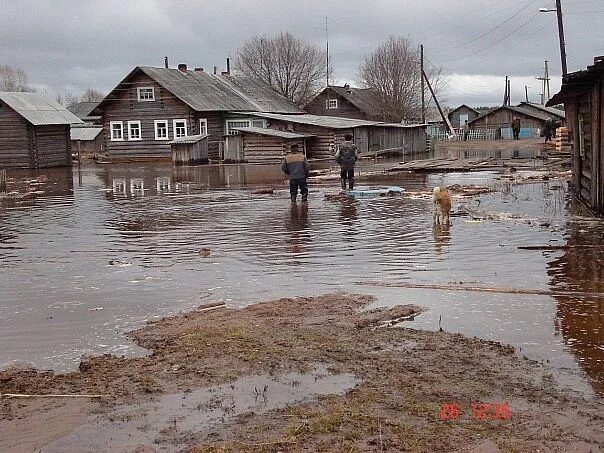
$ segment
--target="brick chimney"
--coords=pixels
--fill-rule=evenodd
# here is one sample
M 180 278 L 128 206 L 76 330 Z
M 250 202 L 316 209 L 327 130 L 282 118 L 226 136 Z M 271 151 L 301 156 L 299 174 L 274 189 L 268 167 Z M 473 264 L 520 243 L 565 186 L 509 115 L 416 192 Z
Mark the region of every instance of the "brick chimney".
M 203 67 L 196 67 L 194 70 L 197 72 L 204 72 L 204 71 Z
M 188 72 L 187 71 L 187 65 L 185 64 L 178 64 L 178 70 L 184 73 Z

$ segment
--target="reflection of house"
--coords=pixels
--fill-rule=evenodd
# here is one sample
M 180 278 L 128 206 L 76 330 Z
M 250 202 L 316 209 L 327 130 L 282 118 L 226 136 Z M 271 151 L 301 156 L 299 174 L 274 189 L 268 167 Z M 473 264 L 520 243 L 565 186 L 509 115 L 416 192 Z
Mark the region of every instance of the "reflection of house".
M 562 256 L 549 263 L 548 274 L 552 277 L 552 290 L 562 290 L 565 295 L 556 295 L 557 305 L 556 329 L 562 333 L 565 342 L 576 357 L 579 365 L 591 379 L 594 389 L 600 396 L 604 396 L 604 299 L 600 296 L 604 291 L 604 256 L 603 249 L 599 247 L 601 243 L 601 231 L 595 227 L 587 229 L 582 226 L 572 231 L 568 241 L 569 247 Z
M 421 124 L 409 125 L 386 123 L 356 119 L 311 115 L 287 115 L 267 113 L 254 113 L 254 117 L 266 119 L 268 128 L 306 136 L 305 142 L 308 159 L 322 159 L 333 158 L 337 144 L 343 143 L 345 134 L 352 135 L 360 153 L 385 151 L 384 150 L 403 153 L 420 153 L 426 151 L 426 126 Z
M 379 121 L 383 121 L 384 117 L 383 112 L 379 105 L 376 94 L 373 90 L 366 88 L 355 88 L 345 84 L 343 87 L 337 86 L 329 86 L 324 89 L 312 100 L 305 106 L 305 110 L 310 114 L 326 116 L 350 118 Z
M 479 111 L 466 105 L 467 104 L 462 104 L 462 105 L 450 111 L 447 115 L 451 124 L 453 128 L 458 129 L 464 125 L 466 120 L 469 122 L 474 120 L 481 115 Z
M 504 105 L 496 108 L 484 114 L 469 122 L 472 129 L 485 129 L 500 130 L 503 138 L 511 138 L 511 123 L 514 117 L 520 118 L 521 129 L 520 138 L 529 138 L 539 136 L 538 131 L 542 130 L 546 122 L 551 116 L 549 113 L 527 108 Z
M 98 106 L 94 113 L 102 114 L 106 152 L 111 156 L 150 157 L 170 157 L 170 141 L 186 136 L 209 134 L 208 143 L 209 157 L 217 160 L 225 135 L 234 134 L 233 127 L 265 127 L 264 121 L 230 113 L 234 111 L 287 113 L 292 114 L 303 113 L 296 105 L 264 84 L 248 77 L 226 73 L 219 75 L 206 73 L 200 67 L 189 71 L 185 65 L 179 65 L 179 69 L 157 68 L 140 66 L 131 71 L 107 96 Z
M 0 92 L 0 166 L 11 167 L 43 168 L 50 167 L 70 166 L 72 163 L 70 133 L 70 124 L 81 123 L 79 119 L 61 105 L 36 93 L 22 93 Z
M 546 105 L 553 105 L 564 103 L 570 140 L 572 144 L 573 156 L 573 178 L 576 194 L 595 211 L 602 215 L 604 211 L 604 164 L 603 160 L 604 148 L 604 57 L 595 57 L 593 65 L 584 70 L 568 74 L 563 80 L 561 91 L 550 100 Z

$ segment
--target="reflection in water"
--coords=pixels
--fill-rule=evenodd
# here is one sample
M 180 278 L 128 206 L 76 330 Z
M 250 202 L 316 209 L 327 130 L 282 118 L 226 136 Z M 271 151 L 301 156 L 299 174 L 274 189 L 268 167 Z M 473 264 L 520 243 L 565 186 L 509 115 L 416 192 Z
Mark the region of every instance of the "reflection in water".
M 585 224 L 573 223 L 568 243 L 569 248 L 562 255 L 549 263 L 548 270 L 553 288 L 568 291 L 577 291 L 576 295 L 570 296 L 562 295 L 556 296 L 557 302 L 556 318 L 554 322 L 554 334 L 561 332 L 565 343 L 576 357 L 580 366 L 592 380 L 596 392 L 604 397 L 604 249 L 602 242 L 604 228 L 586 228 Z
M 450 224 L 434 223 L 433 228 L 434 242 L 434 246 L 435 254 L 439 256 L 443 253 L 443 249 L 446 249 L 450 242 L 451 241 Z
M 311 242 L 311 236 L 309 232 L 308 209 L 308 203 L 291 203 L 289 210 L 289 217 L 285 224 L 286 228 L 289 233 L 289 237 L 285 241 L 287 245 L 288 252 L 295 256 L 303 254 L 305 251 L 305 246 Z M 300 262 L 295 262 L 295 264 L 300 264 Z

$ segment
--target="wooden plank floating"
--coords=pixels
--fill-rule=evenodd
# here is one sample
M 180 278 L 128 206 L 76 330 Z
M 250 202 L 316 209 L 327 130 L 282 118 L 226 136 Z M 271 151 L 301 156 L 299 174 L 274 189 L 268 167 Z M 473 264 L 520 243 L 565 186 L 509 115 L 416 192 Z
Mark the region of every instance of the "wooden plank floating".
M 423 172 L 457 171 L 461 172 L 468 171 L 476 171 L 506 167 L 523 168 L 528 168 L 532 169 L 536 168 L 534 161 L 529 159 L 525 160 L 515 159 L 513 161 L 488 157 L 489 158 L 462 159 L 440 158 L 410 161 L 408 162 L 402 162 L 394 169 L 401 170 Z

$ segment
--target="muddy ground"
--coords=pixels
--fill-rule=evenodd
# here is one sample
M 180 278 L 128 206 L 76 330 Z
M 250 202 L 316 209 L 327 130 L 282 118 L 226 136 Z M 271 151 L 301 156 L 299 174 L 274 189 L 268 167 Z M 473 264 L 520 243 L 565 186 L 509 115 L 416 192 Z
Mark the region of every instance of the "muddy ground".
M 587 401 L 569 391 L 556 388 L 547 366 L 526 359 L 508 346 L 443 332 L 416 331 L 401 327 L 407 317 L 416 315 L 422 309 L 410 306 L 363 312 L 372 299 L 362 295 L 331 294 L 317 297 L 285 299 L 253 305 L 237 310 L 224 307 L 201 310 L 150 324 L 130 334 L 133 340 L 152 351 L 149 357 L 130 359 L 107 356 L 84 359 L 78 372 L 63 374 L 14 369 L 0 372 L 0 392 L 28 394 L 102 394 L 103 398 L 0 398 L 0 451 L 100 451 L 111 441 L 111 451 L 184 451 L 207 452 L 254 451 L 266 452 L 333 451 L 600 451 L 604 446 L 604 406 L 598 401 Z M 310 373 L 321 364 L 333 376 L 354 376 L 347 390 L 309 397 L 268 410 L 238 410 L 238 399 L 225 400 L 226 385 L 212 392 L 213 403 L 197 407 L 200 418 L 205 410 L 222 410 L 222 417 L 189 431 L 190 420 L 176 413 L 160 427 L 137 425 L 137 418 L 148 416 L 133 409 L 146 407 L 171 393 L 182 399 L 201 388 L 230 383 L 233 390 L 240 377 L 266 374 L 276 380 L 290 372 Z M 256 399 L 270 395 L 272 383 L 253 389 Z M 106 438 L 94 440 L 95 426 L 103 426 Z M 130 410 L 116 420 L 115 411 L 127 403 Z M 124 441 L 116 434 L 125 427 L 132 430 Z M 77 431 L 94 434 L 71 438 Z

